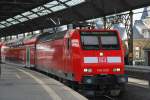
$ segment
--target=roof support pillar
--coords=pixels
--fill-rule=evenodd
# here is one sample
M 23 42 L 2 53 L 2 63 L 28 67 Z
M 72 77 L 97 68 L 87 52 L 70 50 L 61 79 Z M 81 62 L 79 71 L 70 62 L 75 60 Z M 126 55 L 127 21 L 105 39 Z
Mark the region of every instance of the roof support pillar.
M 44 30 L 42 28 L 40 31 L 40 34 L 43 34 L 44 32 Z
M 132 65 L 133 65 L 133 13 L 134 12 L 130 11 L 129 16 L 130 20 L 129 18 L 130 23 L 129 21 L 130 24 L 129 29 L 127 34 L 128 36 L 128 41 L 129 51 L 128 56 L 129 64 Z
M 10 37 L 10 40 L 12 40 L 12 34 Z
M 73 24 L 68 24 L 67 27 L 67 29 L 73 29 Z
M 23 37 L 25 37 L 25 33 L 23 33 Z
M 105 15 L 103 18 L 103 23 L 104 27 L 103 25 L 104 29 L 108 28 L 106 26 L 107 20 Z
M 5 35 L 4 39 L 6 42 L 7 39 Z
M 16 37 L 18 40 L 19 37 L 17 33 Z

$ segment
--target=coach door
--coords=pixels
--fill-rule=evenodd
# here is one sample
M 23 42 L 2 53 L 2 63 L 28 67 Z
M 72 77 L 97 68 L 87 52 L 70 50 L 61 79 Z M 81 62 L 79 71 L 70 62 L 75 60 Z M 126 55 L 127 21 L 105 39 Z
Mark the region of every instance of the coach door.
M 30 48 L 26 48 L 26 67 L 30 67 Z

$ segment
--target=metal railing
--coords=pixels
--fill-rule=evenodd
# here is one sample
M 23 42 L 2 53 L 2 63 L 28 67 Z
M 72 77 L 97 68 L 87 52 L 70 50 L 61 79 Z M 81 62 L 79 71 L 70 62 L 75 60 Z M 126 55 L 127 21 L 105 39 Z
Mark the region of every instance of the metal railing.
M 150 66 L 135 66 L 137 65 L 133 66 L 127 65 L 125 67 L 125 72 L 128 76 L 129 77 L 140 79 L 149 81 L 149 87 L 150 85 Z

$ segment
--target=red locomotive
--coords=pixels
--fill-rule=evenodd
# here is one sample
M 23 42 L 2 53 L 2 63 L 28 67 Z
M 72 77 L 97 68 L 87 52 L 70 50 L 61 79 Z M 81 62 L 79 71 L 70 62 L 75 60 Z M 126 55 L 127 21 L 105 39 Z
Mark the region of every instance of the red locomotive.
M 124 73 L 124 52 L 120 35 L 116 30 L 107 30 L 87 29 L 74 29 L 72 30 L 60 32 L 54 34 L 46 33 L 38 36 L 27 40 L 23 42 L 21 46 L 15 46 L 14 52 L 17 50 L 21 50 L 16 52 L 20 55 L 16 55 L 16 57 L 22 61 L 25 65 L 50 73 L 62 79 L 68 80 L 74 83 L 78 84 L 79 87 L 83 87 L 87 89 L 91 88 L 94 89 L 94 92 L 103 90 L 105 94 L 106 93 L 111 93 L 111 94 L 115 91 L 119 91 L 118 94 L 125 89 L 124 88 L 124 87 L 127 81 L 127 80 Z M 11 54 L 9 53 L 5 53 L 9 55 Z

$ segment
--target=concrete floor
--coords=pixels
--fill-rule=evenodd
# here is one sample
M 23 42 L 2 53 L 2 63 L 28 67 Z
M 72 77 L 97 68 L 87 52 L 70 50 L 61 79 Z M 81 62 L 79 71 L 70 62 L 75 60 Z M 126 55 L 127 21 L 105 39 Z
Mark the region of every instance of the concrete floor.
M 22 67 L 17 67 L 15 66 L 2 64 L 1 66 L 2 68 L 2 74 L 0 80 L 0 100 L 87 100 L 86 98 L 74 91 L 67 87 L 55 80 L 40 73 L 30 70 L 26 69 Z
M 6 65 L 2 64 L 2 74 L 0 80 L 0 100 L 87 100 L 87 99 L 78 93 L 67 87 L 55 80 L 49 77 L 37 72 L 20 67 L 10 65 Z M 131 83 L 127 85 L 127 89 L 125 93 L 121 97 L 117 98 L 112 98 L 102 97 L 97 97 L 89 98 L 89 100 L 150 100 L 150 89 L 147 85 L 146 87 L 144 81 L 141 81 L 133 79 L 129 79 L 133 82 L 140 82 L 140 84 Z M 143 82 L 144 82 L 144 84 L 142 83 Z

